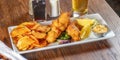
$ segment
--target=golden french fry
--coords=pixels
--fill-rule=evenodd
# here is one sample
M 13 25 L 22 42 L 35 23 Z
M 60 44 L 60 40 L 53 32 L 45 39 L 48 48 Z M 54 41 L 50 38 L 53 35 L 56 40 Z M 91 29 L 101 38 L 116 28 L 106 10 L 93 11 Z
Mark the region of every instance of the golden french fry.
M 14 37 L 18 36 L 19 35 L 25 34 L 26 32 L 30 32 L 31 30 L 24 26 L 19 26 L 14 29 L 13 30 L 11 33 L 11 36 Z
M 11 38 L 13 39 L 13 42 L 16 46 L 18 42 L 18 38 L 16 37 Z
M 25 22 L 19 25 L 20 26 L 25 26 L 29 28 L 29 29 L 33 28 L 34 25 L 35 27 L 36 22 Z
M 34 46 L 35 45 L 31 44 L 28 49 L 29 50 L 34 48 Z
M 27 36 L 24 37 L 18 40 L 17 46 L 19 50 L 26 50 L 31 44 L 35 42 L 34 40 Z
M 17 35 L 19 36 L 13 37 L 13 41 L 16 45 L 18 41 L 18 40 L 24 36 L 21 35 Z
M 35 43 L 38 44 L 39 44 L 39 42 L 37 38 L 32 35 L 29 35 L 29 37 L 34 40 L 35 40 Z
M 43 33 L 32 31 L 32 35 L 38 39 L 45 39 L 46 35 L 46 33 Z
M 50 26 L 40 26 L 36 29 L 34 30 L 37 31 L 45 33 L 49 31 L 50 30 Z
M 46 40 L 42 40 L 42 42 L 41 40 L 39 45 L 37 44 L 33 44 L 34 46 L 39 48 L 47 46 L 47 44 L 48 44 Z
M 33 30 L 37 29 L 40 25 L 38 22 L 35 26 L 33 26 L 32 30 Z

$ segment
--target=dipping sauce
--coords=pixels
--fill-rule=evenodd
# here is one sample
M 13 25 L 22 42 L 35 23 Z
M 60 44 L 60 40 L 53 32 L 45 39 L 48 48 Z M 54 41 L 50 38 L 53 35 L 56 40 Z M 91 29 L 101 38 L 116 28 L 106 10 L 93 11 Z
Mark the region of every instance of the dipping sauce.
M 108 28 L 104 25 L 98 24 L 100 25 L 96 25 L 93 29 L 94 32 L 97 33 L 104 33 L 108 32 Z

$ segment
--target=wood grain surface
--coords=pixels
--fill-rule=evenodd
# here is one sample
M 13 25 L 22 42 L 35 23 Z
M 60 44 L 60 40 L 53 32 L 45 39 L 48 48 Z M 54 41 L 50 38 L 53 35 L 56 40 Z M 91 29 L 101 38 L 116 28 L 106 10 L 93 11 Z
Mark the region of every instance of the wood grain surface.
M 120 0 L 106 0 L 108 3 L 119 16 L 120 16 Z
M 105 0 L 89 0 L 89 13 L 100 13 L 102 16 L 106 21 L 111 29 L 115 32 L 116 36 L 114 38 L 106 39 L 108 40 L 101 41 L 90 43 L 78 45 L 66 47 L 60 48 L 49 50 L 37 52 L 24 54 L 22 55 L 29 60 L 120 60 L 120 30 L 120 19 L 117 15 L 106 2 Z M 29 16 L 28 11 L 28 1 L 30 0 L 0 0 L 0 40 L 1 40 L 10 47 L 11 47 L 10 39 L 8 33 L 7 27 L 10 26 L 19 24 L 26 21 L 32 21 L 32 18 Z M 62 11 L 70 11 L 68 10 L 72 8 L 71 7 L 70 0 L 60 0 L 61 2 L 61 7 Z

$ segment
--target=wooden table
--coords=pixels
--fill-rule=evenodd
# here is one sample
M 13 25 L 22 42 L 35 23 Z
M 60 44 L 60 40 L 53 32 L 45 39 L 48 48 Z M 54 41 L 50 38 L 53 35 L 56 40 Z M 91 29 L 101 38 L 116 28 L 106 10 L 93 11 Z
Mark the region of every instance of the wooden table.
M 116 36 L 113 38 L 108 39 L 103 41 L 101 41 L 90 43 L 79 45 L 67 47 L 54 49 L 50 50 L 43 51 L 31 53 L 23 54 L 24 57 L 30 60 L 120 60 L 120 30 L 119 32 L 120 26 L 120 18 L 116 14 L 106 2 L 105 0 L 90 0 L 89 8 L 89 12 L 92 13 L 100 13 L 102 16 L 106 21 L 112 30 L 115 32 Z M 10 39 L 8 33 L 7 27 L 12 25 L 16 25 L 21 23 L 25 21 L 30 21 L 32 20 L 29 15 L 28 12 L 28 0 L 1 0 L 0 3 L 0 40 L 1 40 L 7 45 L 10 47 L 11 47 Z M 67 9 L 70 9 L 70 5 L 69 1 L 71 0 L 61 0 L 62 5 L 64 10 L 67 11 Z

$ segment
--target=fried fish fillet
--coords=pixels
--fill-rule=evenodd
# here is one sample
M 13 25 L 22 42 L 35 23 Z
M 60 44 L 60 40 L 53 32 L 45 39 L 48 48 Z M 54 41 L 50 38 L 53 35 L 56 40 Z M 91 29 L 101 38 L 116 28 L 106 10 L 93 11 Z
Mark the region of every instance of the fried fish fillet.
M 59 20 L 55 19 L 57 20 L 53 20 L 52 23 L 52 27 L 55 27 L 62 31 L 64 31 L 66 27 L 65 28 L 64 24 L 60 23 Z
M 47 43 L 52 43 L 58 38 L 61 33 L 61 31 L 55 27 L 52 27 L 51 31 L 48 32 L 46 40 L 49 42 Z
M 70 35 L 72 37 L 73 41 L 77 41 L 80 40 L 80 31 L 78 27 L 76 26 L 75 22 L 72 22 L 67 28 L 67 30 L 66 30 L 69 36 Z
M 51 43 L 55 41 L 56 39 L 55 35 L 56 37 L 56 32 L 51 30 L 50 32 L 49 30 L 46 40 L 49 42 L 47 43 Z
M 64 30 L 65 32 L 65 30 L 67 27 L 70 21 L 70 16 L 68 12 L 61 14 L 59 18 L 52 21 L 51 29 L 48 33 L 46 40 L 49 42 L 47 43 L 51 43 L 55 41 L 56 41 L 56 40 L 60 35 Z
M 54 26 L 60 30 L 63 31 L 66 29 L 70 21 L 70 13 L 66 12 L 66 13 L 61 14 L 59 18 L 55 20 L 52 21 L 52 26 Z

